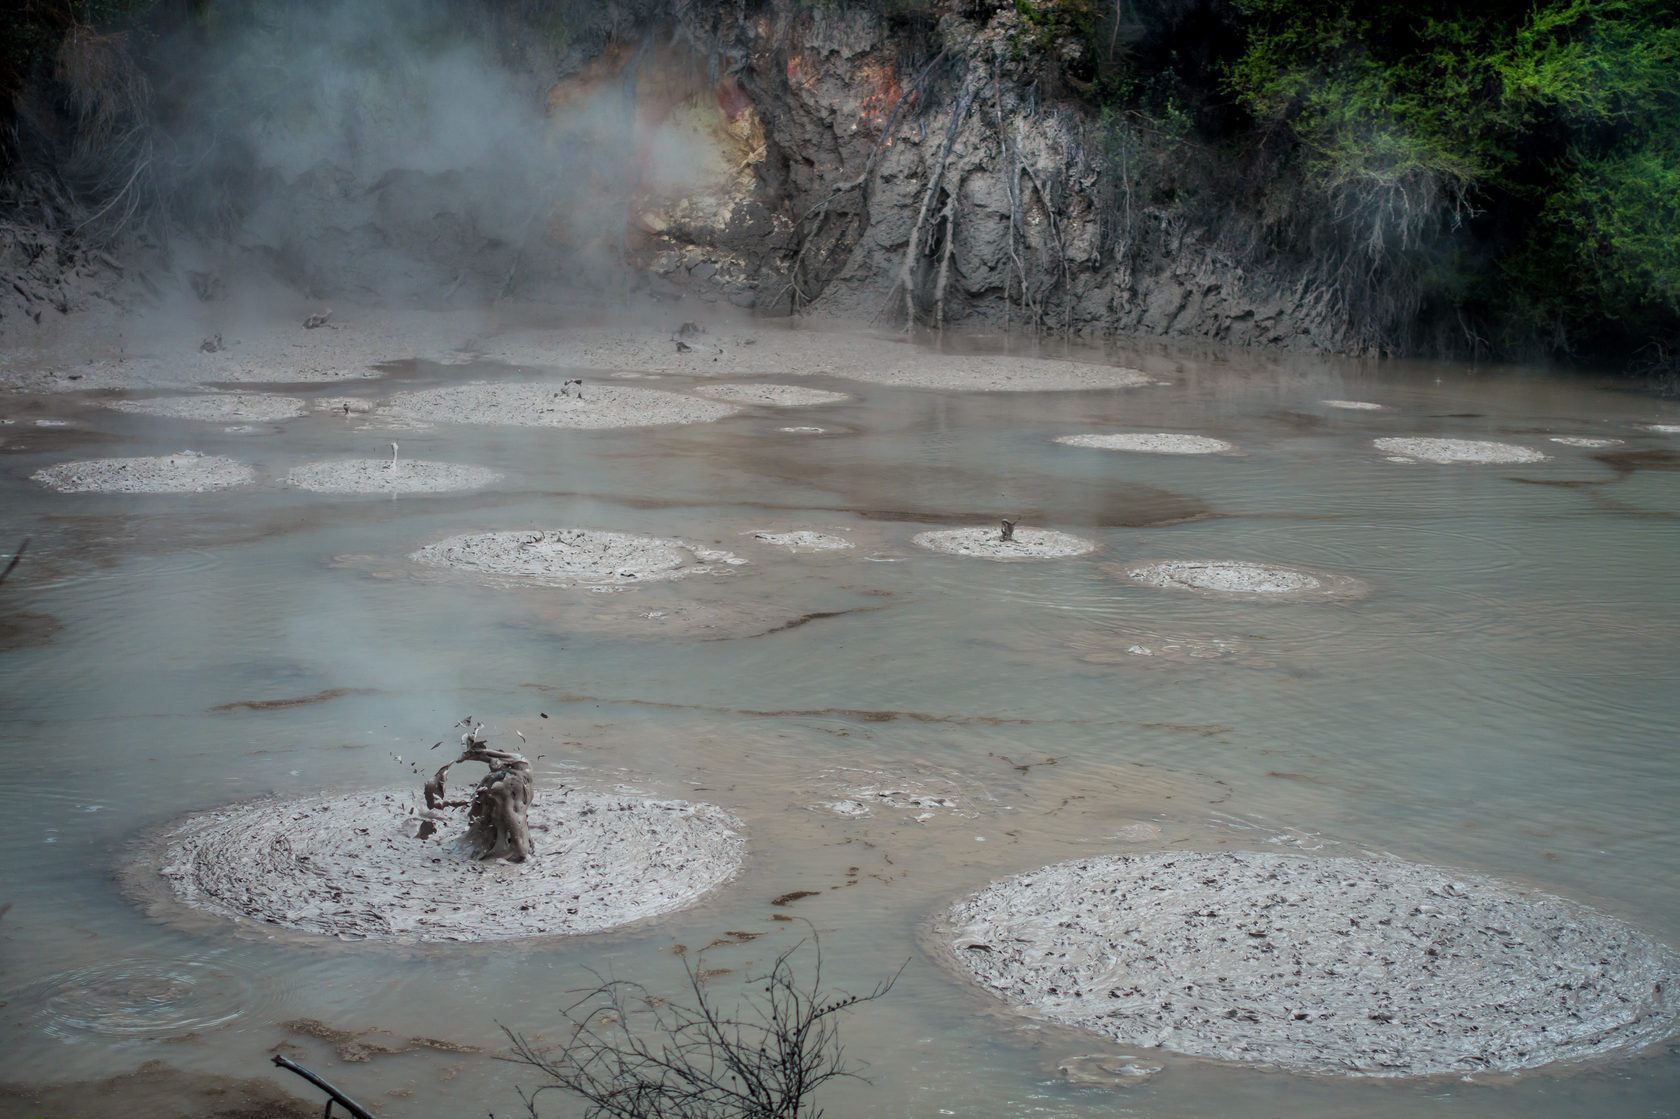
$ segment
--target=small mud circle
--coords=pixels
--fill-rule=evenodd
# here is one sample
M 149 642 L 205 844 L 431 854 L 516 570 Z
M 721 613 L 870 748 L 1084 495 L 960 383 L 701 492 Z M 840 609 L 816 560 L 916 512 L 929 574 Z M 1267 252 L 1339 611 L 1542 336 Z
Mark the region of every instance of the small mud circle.
M 1185 560 L 1130 565 L 1124 569 L 1128 579 L 1153 587 L 1225 595 L 1251 596 L 1258 599 L 1341 598 L 1361 597 L 1369 588 L 1354 578 L 1321 572 L 1242 561 L 1221 561 Z
M 415 941 L 476 941 L 598 932 L 685 907 L 736 874 L 745 851 L 739 821 L 713 806 L 647 798 L 630 791 L 594 792 L 550 787 L 529 808 L 536 853 L 523 863 L 473 859 L 458 834 L 443 825 L 425 840 L 417 837 L 428 820 L 410 792 L 376 792 L 253 802 L 189 818 L 165 829 L 153 863 L 180 903 L 225 917 L 248 918 L 308 933 L 346 938 Z
M 1500 464 L 1546 462 L 1547 456 L 1539 451 L 1525 446 L 1498 442 L 1441 438 L 1394 438 L 1373 439 L 1373 447 L 1399 460 L 1416 460 L 1440 464 L 1469 463 L 1495 463 Z
M 108 401 L 106 407 L 131 414 L 212 422 L 276 422 L 298 417 L 305 413 L 305 403 L 299 399 L 275 394 L 216 393 Z
M 715 400 L 740 404 L 779 407 L 809 406 L 833 403 L 853 399 L 847 394 L 796 386 L 773 384 L 743 384 L 729 383 L 704 386 L 693 390 L 699 395 Z
M 1615 438 L 1587 437 L 1577 436 L 1555 436 L 1550 438 L 1551 442 L 1567 446 L 1596 449 L 1624 444 L 1623 440 Z
M 560 383 L 473 383 L 396 394 L 379 412 L 383 415 L 406 421 L 597 429 L 700 423 L 717 420 L 739 412 L 735 405 L 672 392 L 592 383 L 581 388 Z
M 1060 444 L 1077 447 L 1145 453 L 1189 455 L 1227 453 L 1233 450 L 1233 445 L 1226 441 L 1209 437 L 1172 433 L 1114 433 L 1110 434 L 1082 434 L 1057 437 L 1054 441 Z
M 1679 961 L 1670 951 L 1612 917 L 1550 895 L 1523 892 L 1489 879 L 1397 861 L 1242 853 L 1094 857 L 1055 865 L 996 883 L 947 910 L 940 939 L 964 972 L 1005 999 L 1056 1021 L 1091 1029 L 1126 1045 L 1156 1046 L 1195 1056 L 1261 1063 L 1295 1071 L 1373 1076 L 1420 1076 L 1506 1071 L 1633 1051 L 1674 1032 Z
M 310 463 L 293 469 L 284 477 L 285 485 L 323 494 L 402 494 L 454 492 L 479 489 L 489 486 L 501 477 L 499 472 L 488 468 L 419 460 L 394 462 L 381 459 L 352 459 Z
M 914 536 L 911 541 L 921 548 L 952 555 L 1000 560 L 1050 559 L 1085 555 L 1097 548 L 1095 542 L 1074 535 L 1053 530 L 1017 527 L 1013 531 L 1013 539 L 1003 541 L 1000 529 L 965 528 L 924 532 Z
M 602 586 L 644 583 L 709 573 L 721 565 L 739 565 L 747 562 L 733 554 L 675 540 L 607 531 L 565 528 L 548 531 L 491 532 L 453 537 L 419 549 L 409 557 L 416 562 L 486 575 L 507 576 L 559 586 L 586 584 Z
M 811 530 L 795 530 L 781 533 L 769 532 L 753 532 L 753 538 L 761 542 L 785 548 L 792 552 L 813 552 L 846 550 L 854 548 L 854 542 L 842 536 Z
M 34 480 L 60 493 L 109 493 L 140 494 L 201 493 L 252 484 L 257 476 L 251 466 L 223 457 L 206 455 L 192 450 L 166 456 L 81 460 L 44 468 L 31 475 Z

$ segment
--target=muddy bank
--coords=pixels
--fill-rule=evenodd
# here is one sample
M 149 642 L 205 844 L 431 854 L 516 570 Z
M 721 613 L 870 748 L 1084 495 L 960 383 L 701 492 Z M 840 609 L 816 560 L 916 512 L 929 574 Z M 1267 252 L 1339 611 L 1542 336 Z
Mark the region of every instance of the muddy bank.
M 239 1079 L 183 1070 L 160 1060 L 151 1060 L 131 1072 L 102 1079 L 54 1084 L 0 1083 L 0 1109 L 9 1115 L 28 1116 L 116 1115 L 162 1119 L 318 1119 L 322 1111 L 319 1099 L 308 1100 L 289 1094 L 268 1078 Z

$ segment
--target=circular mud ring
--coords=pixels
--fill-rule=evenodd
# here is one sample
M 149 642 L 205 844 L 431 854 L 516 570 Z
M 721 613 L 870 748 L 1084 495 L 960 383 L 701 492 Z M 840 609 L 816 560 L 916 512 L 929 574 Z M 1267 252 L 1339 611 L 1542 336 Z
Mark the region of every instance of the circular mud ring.
M 28 988 L 27 1001 L 46 1034 L 71 1038 L 86 1034 L 133 1039 L 180 1038 L 225 1025 L 246 1012 L 254 1001 L 251 984 L 240 974 L 211 961 L 184 959 L 170 960 L 116 959 L 52 976 Z
M 457 536 L 421 548 L 409 557 L 416 562 L 490 575 L 514 576 L 556 585 L 645 583 L 707 573 L 717 564 L 740 565 L 747 561 L 731 554 L 675 540 L 608 531 L 566 528 L 547 531 L 494 532 Z
M 1258 598 L 1357 597 L 1366 593 L 1367 587 L 1357 579 L 1325 573 L 1243 561 L 1184 560 L 1129 565 L 1124 571 L 1131 580 L 1155 587 L 1227 595 L 1244 595 Z
M 487 468 L 429 461 L 400 461 L 395 464 L 385 459 L 351 459 L 310 463 L 290 470 L 283 480 L 287 486 L 324 494 L 399 494 L 452 492 L 484 488 L 501 478 L 500 472 Z
M 779 407 L 809 406 L 834 403 L 851 399 L 848 394 L 791 385 L 769 384 L 724 383 L 704 386 L 693 390 L 697 394 L 711 399 L 730 403 Z
M 60 493 L 200 493 L 252 484 L 256 476 L 251 466 L 226 458 L 187 451 L 168 456 L 81 460 L 44 468 L 31 475 L 32 479 Z
M 1443 438 L 1379 438 L 1372 441 L 1375 448 L 1390 455 L 1440 464 L 1475 463 L 1513 464 L 1547 461 L 1547 456 L 1537 450 L 1525 446 L 1489 441 L 1466 440 Z
M 395 394 L 379 413 L 407 421 L 599 429 L 711 422 L 739 412 L 734 405 L 658 390 L 590 382 L 582 390 L 557 383 L 473 383 Z
M 1420 1076 L 1505 1071 L 1632 1051 L 1674 1031 L 1680 959 L 1624 922 L 1572 902 L 1443 869 L 1395 861 L 1247 853 L 1164 853 L 1080 859 L 999 881 L 947 910 L 939 939 L 965 972 L 994 993 L 1047 1018 L 1097 1031 L 1125 1045 L 1154 1045 L 1194 1056 L 1261 1063 L 1295 1071 L 1376 1076 Z
M 114 410 L 132 414 L 213 422 L 276 422 L 298 417 L 305 413 L 305 403 L 299 399 L 275 394 L 257 393 L 210 393 L 109 401 L 105 405 Z
M 1056 437 L 1054 441 L 1067 446 L 1148 453 L 1189 455 L 1223 453 L 1233 451 L 1233 445 L 1226 441 L 1209 437 L 1172 433 L 1114 433 L 1110 434 L 1082 434 Z
M 1011 541 L 1001 541 L 1001 531 L 995 528 L 966 528 L 923 532 L 912 537 L 912 543 L 926 549 L 952 555 L 999 560 L 1062 558 L 1087 554 L 1096 548 L 1095 542 L 1067 533 L 1044 529 L 1016 527 Z
M 351 939 L 476 941 L 599 932 L 688 906 L 736 874 L 745 851 L 739 821 L 711 805 L 545 787 L 528 811 L 537 853 L 523 863 L 474 860 L 459 841 L 459 819 L 425 840 L 416 837 L 423 819 L 410 792 L 372 792 L 253 802 L 188 818 L 165 829 L 156 866 L 180 903 L 225 917 L 248 918 L 308 933 Z

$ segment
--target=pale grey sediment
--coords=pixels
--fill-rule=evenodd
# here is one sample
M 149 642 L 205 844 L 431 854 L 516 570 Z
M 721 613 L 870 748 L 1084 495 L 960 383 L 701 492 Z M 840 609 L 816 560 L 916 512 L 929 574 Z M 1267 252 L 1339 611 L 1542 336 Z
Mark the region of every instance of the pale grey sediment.
M 1081 434 L 1056 437 L 1054 441 L 1060 444 L 1077 447 L 1162 454 L 1182 454 L 1186 455 L 1224 453 L 1234 450 L 1233 445 L 1226 441 L 1210 437 L 1173 433 L 1111 433 L 1107 434 Z
M 1264 1064 L 1294 1071 L 1372 1076 L 1421 1076 L 1521 1070 L 1556 1062 L 1625 1054 L 1673 1034 L 1680 1011 L 1674 995 L 1680 963 L 1668 949 L 1622 921 L 1568 900 L 1449 870 L 1399 861 L 1272 854 L 1183 852 L 1078 859 L 999 881 L 944 911 L 938 940 L 962 970 L 990 991 L 1033 1014 L 1099 1032 L 1126 1046 L 1154 1046 L 1195 1056 Z
M 1012 540 L 1002 540 L 1001 530 L 996 528 L 966 528 L 923 532 L 914 536 L 911 542 L 920 547 L 952 555 L 1000 560 L 1063 558 L 1087 554 L 1096 548 L 1095 542 L 1078 536 L 1053 530 L 1024 527 L 1015 527 Z
M 1124 569 L 1128 579 L 1153 587 L 1227 595 L 1251 596 L 1258 599 L 1331 598 L 1360 597 L 1369 591 L 1361 580 L 1326 572 L 1244 561 L 1216 560 L 1181 560 L 1133 564 Z
M 1378 450 L 1396 456 L 1439 464 L 1468 463 L 1490 463 L 1509 464 L 1547 461 L 1547 456 L 1538 450 L 1521 445 L 1490 441 L 1437 438 L 1387 437 L 1373 440 L 1373 446 Z
M 423 547 L 409 557 L 416 562 L 490 575 L 513 576 L 554 585 L 645 583 L 713 572 L 718 565 L 737 566 L 747 562 L 734 554 L 674 539 L 578 528 L 563 528 L 553 530 L 488 532 L 454 537 Z
M 590 382 L 581 389 L 559 383 L 505 383 L 479 382 L 398 393 L 377 414 L 410 421 L 596 429 L 700 423 L 720 419 L 741 411 L 736 405 L 660 390 Z
M 60 493 L 88 493 L 161 494 L 200 493 L 253 484 L 256 472 L 249 465 L 219 456 L 210 456 L 194 451 L 182 451 L 173 455 L 144 457 L 80 460 L 42 468 L 30 476 L 34 480 Z
M 305 405 L 301 399 L 276 394 L 256 393 L 209 393 L 116 400 L 104 402 L 106 407 L 125 413 L 170 418 L 177 418 L 211 422 L 277 422 L 304 415 Z
M 483 467 L 419 460 L 363 459 L 348 459 L 310 463 L 291 469 L 284 478 L 285 485 L 313 492 L 329 494 L 404 494 L 456 492 L 483 488 L 502 478 L 499 471 Z
M 387 791 L 256 801 L 190 817 L 166 828 L 150 857 L 180 903 L 228 918 L 246 918 L 309 933 L 351 939 L 478 941 L 598 932 L 685 907 L 735 875 L 745 852 L 740 822 L 714 806 L 646 797 L 631 790 L 591 791 L 545 785 L 528 811 L 537 853 L 522 863 L 474 859 L 459 840 L 465 825 L 447 816 L 428 839 L 416 837 L 428 814 L 411 791 Z
M 1385 410 L 1385 406 L 1379 403 L 1364 401 L 1341 399 L 1325 399 L 1320 402 L 1329 407 L 1347 410 L 1361 410 L 1368 411 Z
M 1605 438 L 1570 436 L 1550 436 L 1550 441 L 1562 445 L 1585 448 L 1601 448 L 1623 444 L 1624 440 L 1613 438 Z

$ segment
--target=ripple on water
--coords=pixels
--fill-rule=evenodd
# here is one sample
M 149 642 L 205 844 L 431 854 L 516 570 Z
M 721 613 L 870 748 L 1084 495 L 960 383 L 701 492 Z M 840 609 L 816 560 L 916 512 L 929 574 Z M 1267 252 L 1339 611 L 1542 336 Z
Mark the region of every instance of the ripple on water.
M 64 972 L 41 981 L 12 999 L 14 1005 L 27 999 L 44 1033 L 71 1041 L 91 1036 L 145 1040 L 179 1037 L 223 1026 L 251 1011 L 256 1000 L 252 981 L 220 959 L 154 959 L 126 958 Z

